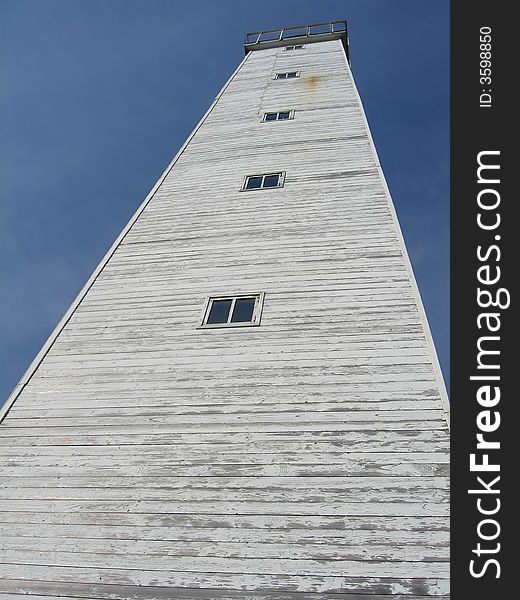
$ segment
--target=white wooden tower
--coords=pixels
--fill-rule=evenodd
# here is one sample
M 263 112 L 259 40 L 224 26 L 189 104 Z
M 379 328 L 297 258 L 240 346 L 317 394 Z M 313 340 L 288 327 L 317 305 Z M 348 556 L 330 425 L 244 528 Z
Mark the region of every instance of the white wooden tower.
M 245 57 L 92 276 L 4 406 L 0 428 L 0 600 L 62 598 L 129 600 L 187 599 L 314 600 L 325 598 L 414 600 L 448 595 L 448 437 L 446 396 L 432 340 L 394 210 L 349 67 L 346 23 L 337 22 L 247 35 Z

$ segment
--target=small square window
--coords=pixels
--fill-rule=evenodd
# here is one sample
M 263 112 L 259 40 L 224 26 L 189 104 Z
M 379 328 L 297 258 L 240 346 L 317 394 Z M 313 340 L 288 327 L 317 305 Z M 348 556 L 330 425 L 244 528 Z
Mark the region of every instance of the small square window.
M 260 175 L 247 176 L 241 191 L 275 188 L 283 187 L 285 178 L 285 172 L 280 172 L 276 173 L 271 173 Z
M 296 78 L 300 76 L 300 72 L 298 71 L 294 71 L 290 72 L 280 73 L 275 73 L 274 78 L 275 79 L 279 80 L 280 79 L 289 79 Z
M 199 323 L 199 327 L 210 328 L 248 326 L 256 326 L 260 324 L 261 311 L 263 303 L 264 293 L 256 293 L 225 297 L 210 297 L 206 299 L 202 317 Z
M 211 305 L 211 307 L 206 323 L 208 324 L 227 323 L 229 313 L 231 308 L 232 300 L 230 299 L 224 299 L 220 300 L 214 300 Z
M 262 186 L 263 188 L 267 188 L 278 187 L 279 185 L 280 175 L 278 174 L 274 174 L 276 175 L 268 175 L 264 177 L 263 185 Z
M 245 188 L 248 189 L 260 189 L 262 186 L 263 177 L 261 176 L 253 176 L 248 178 Z
M 243 323 L 252 321 L 256 299 L 255 297 L 246 298 L 237 298 L 231 315 L 231 322 L 234 323 L 239 322 L 243 322 Z
M 286 111 L 270 112 L 264 113 L 263 120 L 265 122 L 275 121 L 286 120 L 294 118 L 294 111 Z
M 290 45 L 285 47 L 284 50 L 287 51 L 299 50 L 304 48 L 304 45 L 300 44 L 296 45 Z

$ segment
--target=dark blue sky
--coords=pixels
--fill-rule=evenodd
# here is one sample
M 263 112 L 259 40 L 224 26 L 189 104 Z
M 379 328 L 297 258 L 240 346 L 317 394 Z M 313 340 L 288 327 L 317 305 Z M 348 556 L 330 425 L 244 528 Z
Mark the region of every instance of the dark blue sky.
M 235 0 L 0 0 L 0 403 L 5 399 L 93 270 L 242 58 L 245 32 L 347 18 L 349 26 L 352 67 L 399 218 L 432 329 L 445 377 L 449 378 L 449 0 L 264 0 L 257 2 Z

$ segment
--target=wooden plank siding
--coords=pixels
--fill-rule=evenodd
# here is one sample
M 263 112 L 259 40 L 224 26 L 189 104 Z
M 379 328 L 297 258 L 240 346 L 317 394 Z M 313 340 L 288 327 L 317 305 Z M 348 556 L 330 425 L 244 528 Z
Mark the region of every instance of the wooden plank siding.
M 0 428 L 0 600 L 95 599 L 315 600 L 325 598 L 418 600 L 430 596 L 448 597 L 448 435 L 445 394 L 433 345 L 399 228 L 340 40 L 312 43 L 293 53 L 279 47 L 250 52 L 75 307 L 28 377 L 22 382 Z M 197 329 L 207 296 L 266 292 L 259 327 Z M 246 175 L 285 171 L 284 187 L 241 192 Z M 294 119 L 262 123 L 264 111 L 294 110 Z M 301 71 L 295 80 L 274 80 L 274 72 Z

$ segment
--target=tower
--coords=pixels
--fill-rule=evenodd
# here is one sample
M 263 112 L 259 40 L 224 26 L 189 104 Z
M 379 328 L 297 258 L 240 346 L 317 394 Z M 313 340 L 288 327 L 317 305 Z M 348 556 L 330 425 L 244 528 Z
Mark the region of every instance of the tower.
M 434 348 L 395 214 L 349 67 L 346 23 L 338 22 L 247 35 L 244 59 L 107 254 L 8 400 L 0 427 L 2 537 L 0 591 L 39 597 L 138 599 L 179 598 L 311 600 L 321 597 L 415 598 L 448 595 L 447 445 L 446 398 Z

